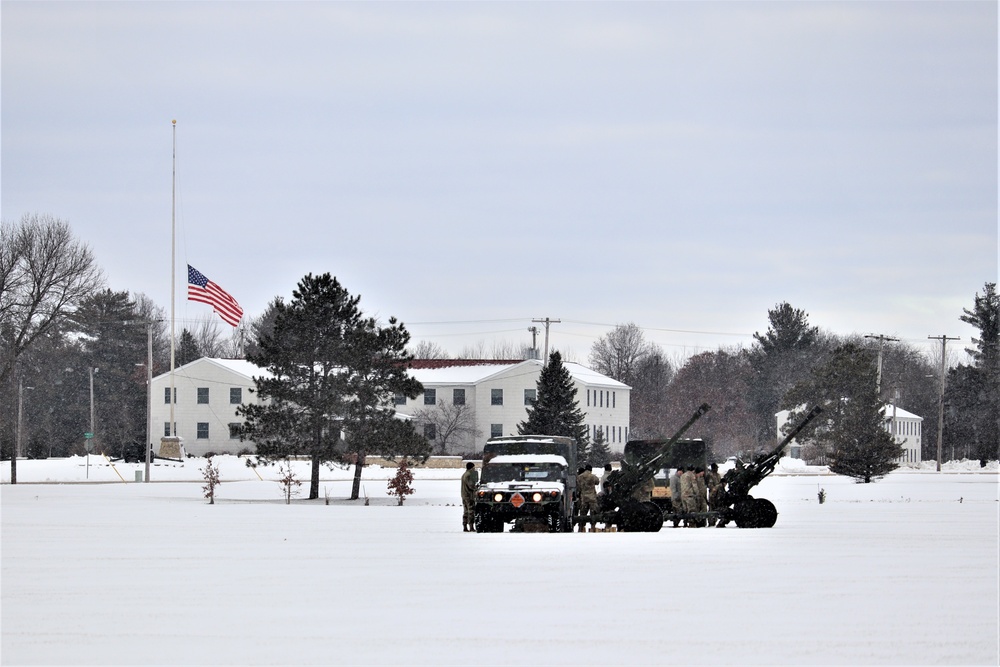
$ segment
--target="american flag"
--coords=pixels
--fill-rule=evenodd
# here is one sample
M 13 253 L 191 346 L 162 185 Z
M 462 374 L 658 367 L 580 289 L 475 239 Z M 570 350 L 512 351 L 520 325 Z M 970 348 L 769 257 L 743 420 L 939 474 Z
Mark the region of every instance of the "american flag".
M 234 327 L 238 326 L 244 310 L 231 295 L 194 268 L 188 264 L 188 300 L 210 304 L 224 321 Z

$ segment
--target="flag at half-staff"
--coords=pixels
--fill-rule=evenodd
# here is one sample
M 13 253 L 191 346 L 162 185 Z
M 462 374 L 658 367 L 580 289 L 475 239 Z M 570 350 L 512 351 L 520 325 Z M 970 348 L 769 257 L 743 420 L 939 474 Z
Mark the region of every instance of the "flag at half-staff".
M 236 300 L 227 292 L 193 267 L 188 264 L 188 300 L 210 304 L 223 320 L 234 327 L 238 326 L 242 316 L 243 310 Z

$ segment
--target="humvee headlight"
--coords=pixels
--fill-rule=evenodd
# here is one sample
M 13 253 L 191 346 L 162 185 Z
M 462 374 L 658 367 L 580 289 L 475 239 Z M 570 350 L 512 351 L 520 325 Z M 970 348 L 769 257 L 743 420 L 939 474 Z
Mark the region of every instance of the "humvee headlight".
M 537 503 L 542 501 L 543 495 L 543 494 L 539 492 L 535 492 L 532 496 L 532 501 Z
M 503 500 L 503 494 L 501 493 L 496 493 L 493 498 L 495 503 L 496 502 L 502 502 Z

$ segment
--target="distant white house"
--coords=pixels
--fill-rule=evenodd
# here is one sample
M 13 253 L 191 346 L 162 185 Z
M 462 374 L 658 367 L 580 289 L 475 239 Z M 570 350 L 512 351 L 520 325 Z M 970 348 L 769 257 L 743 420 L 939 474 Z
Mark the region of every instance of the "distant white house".
M 400 413 L 411 415 L 443 405 L 466 405 L 471 407 L 478 438 L 468 437 L 447 444 L 447 453 L 460 453 L 481 450 L 486 440 L 491 437 L 517 434 L 518 424 L 527 419 L 527 409 L 535 398 L 542 365 L 541 360 L 508 361 L 447 359 L 443 360 L 416 360 L 411 367 L 411 374 L 424 385 L 425 391 L 415 399 L 397 397 L 396 408 Z M 576 363 L 563 361 L 577 391 L 576 397 L 591 439 L 601 429 L 610 448 L 620 450 L 629 437 L 630 387 Z M 433 444 L 437 434 L 425 424 L 425 435 Z
M 243 450 L 256 451 L 253 443 L 240 441 L 235 429 L 244 419 L 236 417 L 236 408 L 242 404 L 256 403 L 256 394 L 249 391 L 255 387 L 253 377 L 270 376 L 266 371 L 244 360 L 202 358 L 174 369 L 174 422 L 186 454 L 200 456 L 210 452 L 236 454 Z M 152 379 L 152 418 L 154 451 L 161 436 L 170 435 L 170 373 L 165 373 Z
M 885 420 L 884 427 L 887 432 L 894 435 L 897 443 L 904 448 L 903 455 L 896 460 L 901 465 L 912 464 L 918 466 L 922 459 L 922 424 L 923 418 L 890 404 L 882 407 L 881 411 Z M 776 413 L 777 432 L 781 435 L 781 430 L 788 421 L 790 411 L 784 410 Z M 787 455 L 792 458 L 801 458 L 801 446 L 794 438 L 788 445 Z
M 492 436 L 517 434 L 517 425 L 527 419 L 527 407 L 534 398 L 542 366 L 542 361 L 415 360 L 410 373 L 424 385 L 425 391 L 415 399 L 397 397 L 395 409 L 399 418 L 413 417 L 419 411 L 447 403 L 469 405 L 480 436 L 448 443 L 448 454 L 481 450 L 486 439 Z M 180 437 L 186 454 L 197 456 L 210 452 L 218 454 L 256 450 L 253 442 L 239 440 L 236 429 L 244 420 L 236 415 L 237 406 L 257 402 L 253 377 L 269 377 L 268 371 L 243 360 L 203 358 L 174 369 L 175 400 L 174 411 L 175 434 Z M 592 440 L 600 427 L 611 449 L 622 449 L 629 435 L 630 387 L 576 363 L 564 362 L 577 390 L 577 400 Z M 154 444 L 163 436 L 170 435 L 170 373 L 165 373 L 152 380 L 152 418 Z M 436 434 L 422 425 L 425 434 L 435 445 Z

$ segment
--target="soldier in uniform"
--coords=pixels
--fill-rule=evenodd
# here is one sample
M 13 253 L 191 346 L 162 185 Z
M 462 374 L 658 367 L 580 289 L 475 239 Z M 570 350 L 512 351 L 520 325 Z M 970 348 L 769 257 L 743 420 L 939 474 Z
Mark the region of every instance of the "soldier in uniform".
M 695 469 L 696 495 L 696 512 L 707 512 L 708 508 L 708 495 L 707 484 L 705 478 L 705 470 L 700 466 Z M 704 519 L 700 519 L 695 522 L 698 527 L 703 527 L 705 523 Z
M 678 467 L 670 477 L 669 483 L 670 487 L 672 511 L 675 515 L 682 513 L 683 509 L 682 502 L 681 481 L 681 477 L 683 473 L 683 469 Z M 673 521 L 674 528 L 678 526 L 680 522 L 680 518 L 675 518 Z
M 579 496 L 579 514 L 581 518 L 588 515 L 592 516 L 590 523 L 592 532 L 596 524 L 596 520 L 594 516 L 598 510 L 597 493 L 596 487 L 600 484 L 600 480 L 592 471 L 592 467 L 589 463 L 577 477 L 577 488 Z
M 706 472 L 705 479 L 709 495 L 709 509 L 718 511 L 721 498 L 721 493 L 723 488 L 722 483 L 722 479 L 718 471 L 718 464 L 712 463 L 708 472 Z
M 688 466 L 681 477 L 681 492 L 682 506 L 684 513 L 692 513 L 696 511 L 697 503 L 697 485 L 694 467 Z M 695 526 L 694 522 L 686 522 L 686 526 Z
M 466 469 L 461 478 L 461 494 L 464 512 L 463 519 L 463 532 L 470 532 L 474 531 L 474 515 L 475 493 L 478 482 L 478 474 L 475 468 L 475 464 L 471 461 L 466 463 Z

